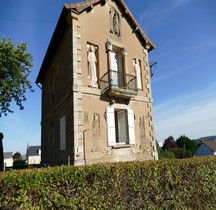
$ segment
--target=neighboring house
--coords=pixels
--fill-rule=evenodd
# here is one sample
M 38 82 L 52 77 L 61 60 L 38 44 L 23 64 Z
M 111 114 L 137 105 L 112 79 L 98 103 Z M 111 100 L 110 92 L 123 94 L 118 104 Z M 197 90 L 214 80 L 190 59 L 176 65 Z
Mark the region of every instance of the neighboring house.
M 82 165 L 103 162 L 108 162 L 142 160 L 154 160 L 158 159 L 155 137 L 152 104 L 152 100 L 148 54 L 155 46 L 145 34 L 125 4 L 123 0 L 89 0 L 82 2 L 65 4 L 59 19 L 45 56 L 39 73 L 36 82 L 42 89 L 42 118 L 41 122 L 42 130 L 42 164 L 55 165 L 65 164 L 76 165 Z
M 28 144 L 27 148 L 26 157 L 26 161 L 28 165 L 37 165 L 41 163 L 41 146 L 29 146 Z
M 199 147 L 198 148 L 195 154 L 195 156 L 205 156 L 212 155 L 216 155 L 216 140 L 211 140 L 213 141 L 203 141 Z
M 13 156 L 12 152 L 4 152 L 4 167 L 5 169 L 10 168 L 14 167 L 13 166 Z
M 159 147 L 163 147 L 163 142 L 158 142 Z

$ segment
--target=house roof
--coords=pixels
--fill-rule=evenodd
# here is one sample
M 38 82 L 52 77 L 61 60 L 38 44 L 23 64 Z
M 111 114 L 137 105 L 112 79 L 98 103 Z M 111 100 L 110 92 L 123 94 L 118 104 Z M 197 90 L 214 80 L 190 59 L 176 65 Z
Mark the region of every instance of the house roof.
M 130 22 L 131 23 L 135 33 L 136 33 L 141 37 L 145 44 L 149 44 L 150 49 L 149 50 L 156 48 L 156 47 L 147 36 L 143 31 L 132 14 L 127 6 L 124 1 L 125 0 L 115 0 L 115 2 L 119 5 L 125 16 Z M 108 1 L 106 0 L 88 0 L 84 2 L 73 3 L 69 3 L 65 4 L 66 9 L 70 9 L 77 12 L 77 13 L 81 13 L 86 10 L 90 7 L 91 8 L 96 4 L 101 3 L 105 3 Z
M 42 79 L 44 76 L 51 60 L 54 55 L 54 54 L 57 49 L 63 35 L 67 27 L 68 22 L 67 24 L 66 18 L 69 12 L 73 12 L 79 14 L 80 14 L 84 11 L 91 9 L 96 5 L 99 4 L 104 4 L 109 0 L 85 0 L 87 1 L 73 3 L 69 3 L 65 4 L 62 11 L 56 27 L 49 45 L 46 53 L 40 70 L 36 80 L 36 83 L 41 83 Z M 126 18 L 130 23 L 133 29 L 133 32 L 136 33 L 140 40 L 143 45 L 146 46 L 146 44 L 149 48 L 148 50 L 150 51 L 156 47 L 147 36 L 143 31 L 128 8 L 123 0 L 114 0 L 123 12 Z
M 13 158 L 12 152 L 4 152 L 4 159 L 8 159 Z
M 41 146 L 29 146 L 27 149 L 27 154 L 28 158 L 30 156 L 36 156 L 40 155 L 39 152 L 40 149 L 41 151 Z
M 201 142 L 204 144 L 211 149 L 211 150 L 216 151 L 216 140 L 211 140 L 213 141 L 207 141 Z

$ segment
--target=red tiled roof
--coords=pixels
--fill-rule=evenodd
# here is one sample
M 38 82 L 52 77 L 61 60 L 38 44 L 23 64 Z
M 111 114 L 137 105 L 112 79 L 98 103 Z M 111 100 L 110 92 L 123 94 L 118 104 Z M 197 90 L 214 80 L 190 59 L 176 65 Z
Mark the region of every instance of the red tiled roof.
M 97 3 L 101 2 L 101 0 L 88 0 L 84 2 L 69 3 L 66 3 L 65 6 L 67 9 L 73 9 L 77 8 L 88 7 Z

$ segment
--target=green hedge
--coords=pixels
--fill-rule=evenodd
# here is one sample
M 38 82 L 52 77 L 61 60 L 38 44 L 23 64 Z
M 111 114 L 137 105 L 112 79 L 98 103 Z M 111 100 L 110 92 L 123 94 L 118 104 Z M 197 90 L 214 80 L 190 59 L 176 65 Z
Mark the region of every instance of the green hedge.
M 203 158 L 196 158 L 181 160 L 160 161 L 138 162 L 113 163 L 109 164 L 99 164 L 83 167 L 71 167 L 67 166 L 29 170 L 13 171 L 0 174 L 0 209 L 98 209 L 194 209 L 216 209 L 216 157 L 205 157 Z

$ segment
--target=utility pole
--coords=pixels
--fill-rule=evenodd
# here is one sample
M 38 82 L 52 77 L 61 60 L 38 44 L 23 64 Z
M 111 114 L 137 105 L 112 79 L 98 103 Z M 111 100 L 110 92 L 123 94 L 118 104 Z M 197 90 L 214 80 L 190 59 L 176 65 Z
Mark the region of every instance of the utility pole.
M 3 133 L 0 133 L 0 171 L 4 171 L 4 159 L 3 146 L 3 142 L 2 141 L 4 137 Z

